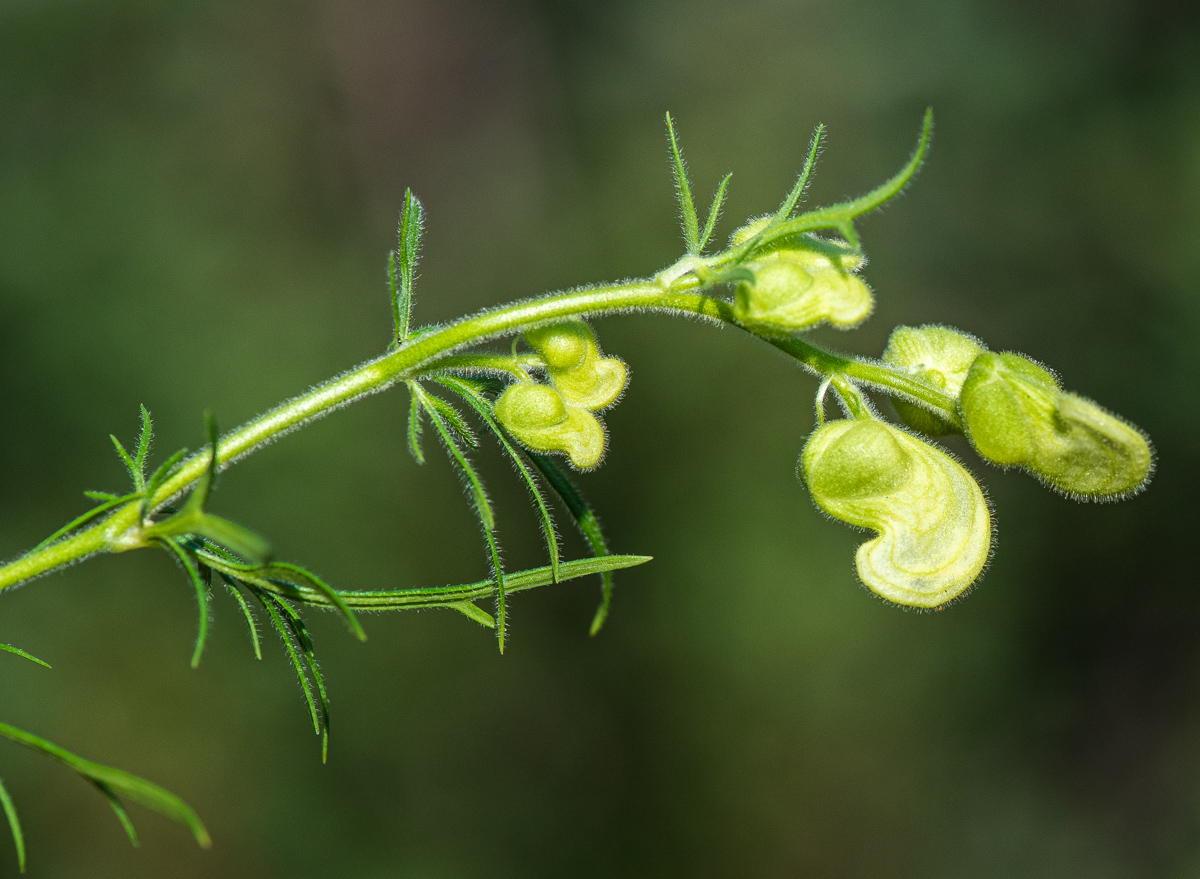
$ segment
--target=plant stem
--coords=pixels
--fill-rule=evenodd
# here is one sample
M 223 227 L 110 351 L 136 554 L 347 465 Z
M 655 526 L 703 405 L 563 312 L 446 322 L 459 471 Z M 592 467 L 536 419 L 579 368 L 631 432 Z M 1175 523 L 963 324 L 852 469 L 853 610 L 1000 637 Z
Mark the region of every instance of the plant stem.
M 283 403 L 222 437 L 217 446 L 217 466 L 224 467 L 279 437 L 360 398 L 437 369 L 467 366 L 469 358 L 449 358 L 463 349 L 497 337 L 515 334 L 539 324 L 572 317 L 634 311 L 653 311 L 705 318 L 751 331 L 737 322 L 729 302 L 706 294 L 700 280 L 689 273 L 670 282 L 643 281 L 548 294 L 540 298 L 491 309 L 409 339 L 388 352 Z M 0 591 L 102 551 L 121 551 L 148 546 L 139 517 L 140 502 L 132 500 L 98 523 L 54 543 L 36 549 L 0 568 Z M 761 337 L 821 376 L 840 373 L 873 386 L 917 400 L 953 423 L 958 419 L 952 399 L 926 383 L 878 364 L 833 354 L 795 337 Z M 151 512 L 191 487 L 207 470 L 210 452 L 206 449 L 187 458 L 145 503 Z

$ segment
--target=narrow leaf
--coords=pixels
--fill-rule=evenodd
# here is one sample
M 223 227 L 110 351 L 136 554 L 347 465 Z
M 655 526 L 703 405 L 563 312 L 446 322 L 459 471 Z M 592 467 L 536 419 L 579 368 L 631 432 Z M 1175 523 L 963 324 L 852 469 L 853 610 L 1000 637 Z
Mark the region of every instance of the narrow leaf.
M 320 702 L 322 722 L 322 763 L 327 761 L 330 720 L 329 702 L 323 676 L 316 661 L 313 642 L 301 617 L 288 602 L 276 598 L 275 601 L 294 635 L 303 653 L 308 669 L 317 688 Z
M 670 113 L 665 116 L 671 152 L 672 167 L 686 245 L 689 253 L 698 254 L 701 248 L 699 234 L 697 215 L 686 171 L 686 167 L 681 154 Z
M 146 530 L 147 537 L 175 535 L 187 533 L 199 535 L 223 546 L 250 564 L 259 566 L 267 564 L 272 556 L 272 547 L 267 540 L 249 529 L 227 519 L 208 513 L 190 513 L 186 510 Z
M 552 458 L 532 452 L 528 456 L 566 505 L 578 528 L 597 558 L 609 555 L 608 545 L 595 513 L 581 493 L 562 469 Z M 601 574 L 602 598 L 589 630 L 593 636 L 599 632 L 607 618 L 612 600 L 613 580 L 610 570 Z
M 914 177 L 921 165 L 930 140 L 933 120 L 932 108 L 928 108 L 924 116 L 922 130 L 918 143 L 908 163 L 895 175 L 887 181 L 861 197 L 825 210 L 830 211 L 840 210 L 851 217 L 856 217 L 873 210 L 900 193 Z
M 116 496 L 104 493 L 94 492 L 84 492 L 94 500 L 105 500 L 102 504 L 88 511 L 70 522 L 49 536 L 29 552 L 35 552 L 53 543 L 60 538 L 102 514 L 114 508 L 139 497 L 140 493 L 133 493 L 123 496 Z
M 92 779 L 94 785 L 108 801 L 134 847 L 138 847 L 139 843 L 137 834 L 133 824 L 122 802 L 108 785 L 98 780 Z
M 474 621 L 482 625 L 487 628 L 495 628 L 495 621 L 491 614 L 489 614 L 478 607 L 472 602 L 467 601 L 449 603 L 446 606 L 458 611 Z
M 191 554 L 180 546 L 174 538 L 158 538 L 159 544 L 175 555 L 187 573 L 195 589 L 198 608 L 198 633 L 191 663 L 192 668 L 198 668 L 207 637 L 210 609 L 210 599 L 208 589 L 201 577 Z
M 269 566 L 265 575 L 269 578 L 277 576 L 281 573 L 289 575 L 288 580 L 296 585 L 308 585 L 326 596 L 342 615 L 351 631 L 359 641 L 367 641 L 367 636 L 353 612 L 340 597 L 339 593 L 314 573 L 298 565 L 284 562 L 278 562 Z
M 247 601 L 236 584 L 237 581 L 222 573 L 223 578 L 229 591 L 238 603 L 246 620 L 254 651 L 257 660 L 262 661 L 262 655 L 259 636 L 256 621 Z
M 409 450 L 418 465 L 424 465 L 425 459 L 420 445 L 421 425 L 421 409 L 417 395 L 413 388 L 416 382 L 410 382 L 410 411 L 407 429 Z
M 34 656 L 19 648 L 5 644 L 0 644 L 0 651 L 5 651 L 19 656 L 48 669 L 51 668 L 50 664 Z
M 101 501 L 110 501 L 118 499 L 118 495 L 109 492 L 93 491 L 84 491 L 83 494 L 90 499 Z
M 110 434 L 110 438 L 120 458 L 126 467 L 136 488 L 141 489 L 144 476 L 139 470 L 134 459 L 126 450 L 118 438 L 114 435 Z
M 802 170 L 794 186 L 772 219 L 771 225 L 776 225 L 790 218 L 809 182 L 819 151 L 824 131 L 824 124 L 818 124 L 811 139 L 809 152 Z
M 152 511 L 150 507 L 154 496 L 163 483 L 171 474 L 179 463 L 187 453 L 187 449 L 183 448 L 173 454 L 157 468 L 147 481 L 140 512 L 140 520 L 143 524 Z
M 497 541 L 495 535 L 495 523 L 494 514 L 481 480 L 457 443 L 442 415 L 429 401 L 436 399 L 416 385 L 416 391 L 423 407 L 429 415 L 443 442 L 466 482 L 487 543 L 496 587 L 496 629 L 499 648 L 502 654 L 505 646 L 506 620 L 506 597 L 503 570 Z
M 300 684 L 307 703 L 316 734 L 321 735 L 321 723 L 313 693 L 290 630 L 281 617 L 278 608 L 282 603 L 269 593 L 256 593 L 256 597 L 267 611 L 284 644 Z
M 150 412 L 143 403 L 140 407 L 142 424 L 135 458 L 135 462 L 139 476 L 138 488 L 142 489 L 145 485 L 145 467 L 153 436 L 153 424 Z
M 198 844 L 206 848 L 211 845 L 211 838 L 196 813 L 174 794 L 144 779 L 121 770 L 88 761 L 46 740 L 5 723 L 0 723 L 0 735 L 58 760 L 93 783 L 102 783 L 115 793 L 137 802 L 186 826 L 192 833 Z
M 509 441 L 505 433 L 495 419 L 491 405 L 471 382 L 453 377 L 443 377 L 435 380 L 459 394 L 475 411 L 496 437 L 523 479 L 533 498 L 538 511 L 552 569 L 557 576 L 559 561 L 559 548 L 557 532 L 540 488 L 521 454 Z
M 15 848 L 20 872 L 24 874 L 26 867 L 26 855 L 24 839 L 15 805 L 2 781 L 0 781 L 0 801 L 9 825 Z
M 919 170 L 928 146 L 932 125 L 932 108 L 925 113 L 922 131 L 916 149 L 907 164 L 894 176 L 868 193 L 856 199 L 803 214 L 791 221 L 782 224 L 776 234 L 784 235 L 824 228 L 836 228 L 852 246 L 858 247 L 858 239 L 854 226 L 854 219 L 879 207 L 902 191 Z
M 388 252 L 388 285 L 393 314 L 393 332 L 391 345 L 397 345 L 402 338 L 400 328 L 401 322 L 400 291 L 400 281 L 398 275 L 399 270 L 396 251 L 392 250 Z
M 338 593 L 349 606 L 373 611 L 417 609 L 431 607 L 447 607 L 466 601 L 473 601 L 495 596 L 495 582 L 491 578 L 474 583 L 458 585 L 387 591 L 342 591 Z M 571 560 L 560 564 L 558 583 L 578 578 L 636 566 L 650 561 L 652 557 L 635 555 L 608 555 L 599 557 Z M 555 583 L 553 572 L 548 565 L 536 568 L 504 574 L 506 594 L 529 590 Z M 296 600 L 315 605 L 329 606 L 328 598 L 314 591 L 307 591 L 296 596 Z
M 470 448 L 478 448 L 478 440 L 474 433 L 463 417 L 454 406 L 439 397 L 427 393 L 426 398 L 428 405 L 437 410 L 438 414 L 444 418 L 446 423 L 463 442 Z
M 414 281 L 424 220 L 423 206 L 410 190 L 406 189 L 404 205 L 401 214 L 398 231 L 398 246 L 393 264 L 398 263 L 398 282 L 394 270 L 392 274 L 393 305 L 396 338 L 399 343 L 409 338 Z
M 702 252 L 710 239 L 720 215 L 726 193 L 727 186 L 732 175 L 731 171 L 722 179 L 712 201 L 704 229 L 700 237 L 698 248 L 698 252 Z

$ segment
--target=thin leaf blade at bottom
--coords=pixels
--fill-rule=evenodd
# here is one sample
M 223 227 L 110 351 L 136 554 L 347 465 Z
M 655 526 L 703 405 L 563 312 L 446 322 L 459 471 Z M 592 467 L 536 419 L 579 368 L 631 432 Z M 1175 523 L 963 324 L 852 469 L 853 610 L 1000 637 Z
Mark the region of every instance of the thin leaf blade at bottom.
M 596 558 L 608 556 L 609 550 L 607 542 L 593 509 L 575 485 L 553 458 L 530 452 L 530 459 L 565 503 L 579 530 L 589 545 Z M 611 605 L 613 590 L 613 577 L 610 569 L 601 574 L 602 599 L 589 628 L 589 634 L 594 637 L 602 628 L 607 618 Z
M 0 801 L 9 825 L 15 848 L 20 872 L 24 874 L 26 867 L 26 855 L 24 838 L 15 805 L 1 779 L 0 782 Z
M 446 376 L 434 380 L 459 394 L 476 412 L 496 437 L 526 484 L 537 506 L 544 538 L 546 542 L 551 567 L 557 581 L 559 561 L 559 549 L 557 532 L 541 490 L 521 455 L 509 440 L 494 416 L 491 405 L 470 382 L 450 376 Z
M 52 668 L 50 664 L 23 650 L 14 646 L 5 644 L 0 644 L 0 651 L 11 653 L 48 669 Z
M 59 761 L 93 783 L 103 783 L 116 793 L 147 807 L 187 827 L 200 846 L 206 848 L 211 847 L 211 837 L 195 812 L 180 798 L 161 787 L 131 773 L 84 759 L 51 742 L 5 723 L 0 723 L 0 736 L 40 752 Z
M 139 840 L 133 824 L 123 804 L 109 786 L 103 782 L 92 779 L 94 786 L 105 796 L 134 847 L 139 847 Z
M 198 667 L 206 642 L 211 608 L 208 590 L 190 553 L 184 549 L 172 538 L 162 538 L 157 541 L 176 557 L 187 573 L 194 587 L 197 599 L 199 620 L 197 637 L 191 663 L 192 668 Z

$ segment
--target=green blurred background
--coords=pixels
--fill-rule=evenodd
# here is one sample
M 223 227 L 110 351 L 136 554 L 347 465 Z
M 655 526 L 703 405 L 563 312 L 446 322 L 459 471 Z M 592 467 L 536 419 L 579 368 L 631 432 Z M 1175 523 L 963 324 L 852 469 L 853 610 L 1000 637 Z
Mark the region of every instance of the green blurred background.
M 661 118 L 674 111 L 700 193 L 734 171 L 724 236 L 738 220 L 773 208 L 792 181 L 815 123 L 830 127 L 812 198 L 827 202 L 867 190 L 908 157 L 926 104 L 938 112 L 933 152 L 910 193 L 861 225 L 879 310 L 863 330 L 822 340 L 875 356 L 895 323 L 946 322 L 1053 365 L 1071 387 L 1136 421 L 1154 437 L 1160 462 L 1149 492 L 1119 505 L 1075 505 L 1023 476 L 985 468 L 961 442 L 948 443 L 981 475 L 997 511 L 1000 541 L 984 582 L 942 614 L 907 613 L 874 599 L 852 575 L 857 534 L 818 515 L 793 475 L 816 383 L 778 355 L 736 332 L 655 316 L 601 320 L 601 342 L 632 365 L 632 389 L 610 416 L 611 451 L 602 470 L 581 478 L 619 550 L 654 554 L 655 562 L 620 576 L 614 612 L 600 638 L 586 636 L 598 589 L 585 580 L 519 597 L 504 658 L 488 633 L 449 611 L 371 618 L 361 646 L 328 614 L 312 626 L 334 701 L 332 752 L 327 766 L 278 643 L 256 663 L 235 604 L 218 594 L 213 637 L 199 671 L 188 669 L 196 618 L 192 590 L 165 553 L 100 558 L 3 596 L 0 637 L 50 660 L 55 670 L 0 660 L 1 718 L 166 785 L 199 809 L 217 842 L 205 853 L 167 820 L 133 807 L 144 845 L 133 851 L 101 798 L 63 768 L 3 743 L 0 771 L 22 810 L 34 877 L 464 877 L 473 876 L 1188 877 L 1200 874 L 1200 611 L 1195 558 L 1200 247 L 1200 17 L 1196 3 L 1135 0 L 740 1 L 348 0 L 304 3 L 0 0 L 0 557 L 14 557 L 86 507 L 81 489 L 120 490 L 125 480 L 106 434 L 134 438 L 139 402 L 157 416 L 160 452 L 202 444 L 204 408 L 228 427 L 382 350 L 391 325 L 382 272 L 406 184 L 429 210 L 416 317 L 431 322 L 558 287 L 652 273 L 680 254 Z M 311 566 L 341 588 L 393 588 L 479 579 L 486 568 L 477 528 L 445 459 L 417 468 L 404 450 L 405 392 L 367 399 L 245 461 L 223 478 L 213 509 L 269 534 L 282 556 Z M 508 467 L 491 447 L 479 457 L 499 507 L 509 566 L 542 564 L 536 521 Z M 0 837 L 0 876 L 16 872 L 10 843 Z M 567 556 L 586 552 L 568 533 Z

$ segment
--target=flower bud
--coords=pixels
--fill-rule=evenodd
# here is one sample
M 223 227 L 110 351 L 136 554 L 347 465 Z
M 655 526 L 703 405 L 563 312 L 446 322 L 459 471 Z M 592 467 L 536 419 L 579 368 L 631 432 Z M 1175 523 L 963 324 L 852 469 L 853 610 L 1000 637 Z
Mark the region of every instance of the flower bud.
M 990 512 L 981 490 L 969 472 L 947 453 L 900 429 L 876 419 L 828 421 L 811 434 L 800 457 L 803 477 L 816 504 L 833 518 L 879 533 L 856 550 L 856 565 L 859 578 L 873 591 L 894 603 L 925 608 L 937 607 L 957 597 L 977 579 L 985 566 L 991 547 Z
M 1139 429 L 1089 400 L 1061 390 L 1053 374 L 1021 355 L 984 353 L 973 362 L 961 390 L 960 408 L 968 437 L 980 455 L 1000 465 L 1024 467 L 1050 486 L 1072 495 L 1096 500 L 1113 499 L 1140 489 L 1149 477 L 1153 458 L 1149 442 Z
M 603 409 L 616 401 L 627 383 L 628 373 L 625 364 L 619 358 L 602 356 L 591 329 L 584 321 L 573 320 L 525 332 L 526 340 L 545 362 L 548 374 L 555 387 L 568 403 L 590 410 Z
M 743 323 L 790 331 L 807 329 L 825 321 L 840 328 L 849 328 L 863 321 L 872 311 L 873 301 L 869 287 L 852 271 L 862 263 L 861 255 L 844 245 L 811 236 L 803 236 L 803 247 L 792 246 L 770 251 L 745 265 L 755 274 L 754 283 L 744 281 L 738 284 L 735 296 L 735 314 Z
M 555 388 L 541 384 L 523 382 L 509 386 L 494 403 L 494 411 L 498 421 L 523 445 L 537 451 L 566 453 L 574 466 L 580 469 L 590 469 L 600 464 L 605 448 L 605 432 L 598 419 L 587 409 L 568 403 Z
M 923 380 L 957 399 L 970 366 L 977 356 L 987 349 L 973 336 L 948 327 L 926 325 L 919 327 L 898 326 L 893 330 L 881 359 L 885 362 Z M 926 435 L 939 436 L 962 432 L 959 428 L 917 404 L 893 397 L 893 406 L 897 414 L 906 425 Z

